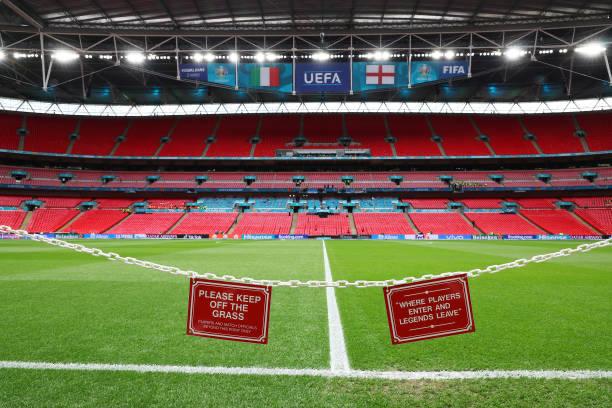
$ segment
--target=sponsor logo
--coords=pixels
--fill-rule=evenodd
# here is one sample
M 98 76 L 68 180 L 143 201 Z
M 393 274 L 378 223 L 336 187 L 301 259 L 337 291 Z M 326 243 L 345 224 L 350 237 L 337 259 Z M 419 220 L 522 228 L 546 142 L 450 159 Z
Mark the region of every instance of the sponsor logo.
M 458 65 L 452 64 L 454 65 L 444 65 L 442 68 L 442 73 L 445 74 L 466 74 L 465 69 L 463 65 Z

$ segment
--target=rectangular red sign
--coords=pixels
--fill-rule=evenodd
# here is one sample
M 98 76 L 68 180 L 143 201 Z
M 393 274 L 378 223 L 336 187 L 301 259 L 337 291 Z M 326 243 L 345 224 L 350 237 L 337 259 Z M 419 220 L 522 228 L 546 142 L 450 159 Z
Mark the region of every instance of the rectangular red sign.
M 272 287 L 259 285 L 223 282 L 196 278 L 191 278 L 190 285 L 187 330 L 188 335 L 263 344 L 267 344 L 271 295 Z
M 464 274 L 398 285 L 384 288 L 384 293 L 392 344 L 398 344 L 472 332 L 475 332 L 467 275 Z

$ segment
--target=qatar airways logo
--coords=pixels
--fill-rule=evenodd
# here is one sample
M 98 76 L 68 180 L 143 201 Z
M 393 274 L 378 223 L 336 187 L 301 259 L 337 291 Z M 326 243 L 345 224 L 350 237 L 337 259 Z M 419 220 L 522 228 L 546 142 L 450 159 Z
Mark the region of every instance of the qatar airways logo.
M 311 85 L 342 85 L 342 82 L 339 71 L 322 72 L 320 71 L 305 71 L 304 74 L 304 83 Z

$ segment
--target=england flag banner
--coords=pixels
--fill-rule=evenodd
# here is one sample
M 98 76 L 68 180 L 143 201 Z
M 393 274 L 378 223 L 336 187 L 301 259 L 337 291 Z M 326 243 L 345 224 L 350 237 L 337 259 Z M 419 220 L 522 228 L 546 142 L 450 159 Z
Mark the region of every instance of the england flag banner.
M 296 65 L 296 79 L 295 84 L 297 93 L 316 93 L 321 92 L 348 93 L 350 90 L 350 67 L 349 63 L 328 63 L 322 64 L 300 63 Z
M 395 65 L 366 65 L 366 79 L 365 83 L 368 85 L 395 85 Z

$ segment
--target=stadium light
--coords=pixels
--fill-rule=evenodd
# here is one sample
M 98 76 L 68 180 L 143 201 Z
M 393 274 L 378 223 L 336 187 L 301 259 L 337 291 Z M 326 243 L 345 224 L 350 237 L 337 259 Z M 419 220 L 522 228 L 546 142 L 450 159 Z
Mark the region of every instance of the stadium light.
M 134 64 L 142 64 L 145 60 L 146 58 L 144 54 L 139 52 L 129 52 L 126 56 L 127 61 Z
M 57 50 L 52 54 L 52 58 L 61 63 L 66 63 L 71 62 L 79 58 L 79 54 L 75 52 L 70 50 Z
M 507 49 L 504 53 L 505 57 L 509 60 L 516 60 L 523 56 L 526 52 L 516 47 L 512 47 Z
M 447 50 L 444 54 L 445 59 L 450 60 L 454 58 L 455 56 L 455 52 L 452 50 Z
M 0 51 L 0 60 L 4 60 L 6 56 L 5 52 L 1 50 Z
M 607 49 L 600 43 L 589 43 L 582 46 L 576 48 L 575 51 L 580 54 L 590 57 L 593 57 L 598 55 L 604 52 Z
M 319 61 L 326 61 L 330 59 L 330 54 L 326 52 L 320 51 L 313 54 L 312 55 L 312 59 Z
M 233 52 L 228 55 L 228 58 L 230 61 L 235 63 L 238 62 L 239 58 L 239 55 L 235 52 Z
M 443 55 L 441 51 L 437 50 L 436 50 L 431 53 L 431 57 L 436 60 L 440 59 Z
M 372 53 L 368 53 L 364 56 L 368 59 L 372 59 L 378 61 L 385 61 L 390 59 L 391 57 L 391 53 L 390 55 L 389 51 L 383 50 L 378 50 Z
M 277 60 L 281 58 L 281 56 L 275 53 L 274 53 L 269 52 L 265 54 L 265 59 L 268 61 L 272 62 Z
M 257 62 L 261 63 L 265 61 L 265 56 L 263 52 L 260 52 L 256 53 L 254 58 Z

